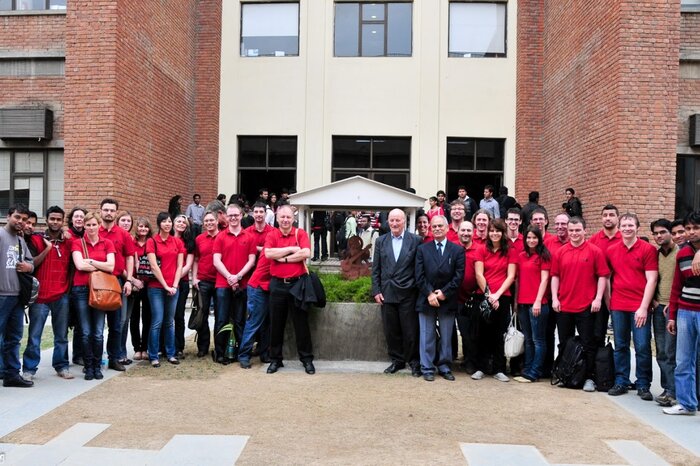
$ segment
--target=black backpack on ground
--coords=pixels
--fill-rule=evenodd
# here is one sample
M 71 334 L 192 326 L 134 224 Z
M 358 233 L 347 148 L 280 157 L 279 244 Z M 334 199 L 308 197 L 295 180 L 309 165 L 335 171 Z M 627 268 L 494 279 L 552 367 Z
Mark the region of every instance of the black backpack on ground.
M 583 344 L 579 336 L 574 336 L 568 340 L 564 346 L 564 350 L 558 356 L 556 360 L 552 371 L 551 382 L 552 385 L 563 384 L 564 387 L 569 388 L 578 389 L 582 388 L 586 379 L 586 368 Z
M 606 392 L 614 385 L 615 379 L 614 352 L 612 344 L 608 341 L 606 345 L 597 349 L 595 360 L 595 382 L 597 391 Z

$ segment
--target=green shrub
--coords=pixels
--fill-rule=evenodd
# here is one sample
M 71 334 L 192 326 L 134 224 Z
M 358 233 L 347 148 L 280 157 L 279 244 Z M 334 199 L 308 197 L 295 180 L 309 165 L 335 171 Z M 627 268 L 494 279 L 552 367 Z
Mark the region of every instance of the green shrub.
M 345 280 L 338 274 L 319 273 L 319 277 L 325 288 L 326 296 L 328 302 L 347 302 L 362 303 L 373 302 L 371 295 L 371 277 L 361 277 L 355 280 Z

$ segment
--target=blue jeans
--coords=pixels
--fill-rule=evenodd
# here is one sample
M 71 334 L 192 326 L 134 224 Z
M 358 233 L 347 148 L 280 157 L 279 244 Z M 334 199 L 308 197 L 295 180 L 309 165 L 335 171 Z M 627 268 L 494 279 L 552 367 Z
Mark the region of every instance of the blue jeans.
M 170 359 L 175 357 L 174 331 L 174 317 L 177 305 L 178 293 L 170 296 L 165 289 L 159 288 L 148 288 L 148 297 L 151 307 L 151 327 L 148 344 L 148 351 L 149 361 L 158 360 L 161 327 L 165 334 L 165 346 L 166 358 Z
M 268 313 L 269 299 L 269 292 L 265 291 L 261 288 L 255 287 L 247 287 L 247 299 L 248 319 L 246 320 L 239 349 L 239 361 L 249 362 L 255 338 L 256 333 L 262 324 Z
M 652 379 L 651 332 L 651 315 L 640 329 L 635 326 L 635 312 L 611 310 L 615 347 L 614 352 L 615 374 L 615 384 L 626 386 L 630 384 L 630 334 L 634 343 L 636 364 L 636 380 L 635 385 L 637 389 L 649 389 Z
M 82 334 L 82 344 L 84 363 L 84 368 L 99 369 L 103 351 L 104 351 L 104 334 L 105 312 L 89 307 L 89 290 L 87 286 L 74 286 L 71 292 L 72 298 L 77 308 Z
M 437 349 L 438 353 L 437 370 L 441 373 L 451 372 L 452 351 L 451 337 L 455 321 L 455 311 L 436 308 L 418 312 L 419 328 L 419 354 L 421 366 L 421 370 L 423 374 L 434 374 L 436 369 L 435 358 Z M 440 338 L 439 343 L 440 349 L 437 348 L 436 333 L 436 322 L 439 323 Z
M 19 376 L 20 366 L 19 355 L 20 343 L 23 333 L 23 308 L 18 302 L 18 296 L 0 296 L 0 340 L 2 340 L 2 357 L 4 365 L 4 370 L 3 377 L 6 379 L 14 378 Z
M 35 303 L 29 307 L 29 318 L 28 341 L 23 356 L 23 372 L 35 374 L 40 361 L 41 345 L 41 338 L 47 318 L 50 312 L 52 319 L 52 327 L 54 335 L 54 345 L 52 361 L 53 368 L 58 372 L 69 368 L 68 344 L 67 334 L 68 330 L 68 316 L 69 310 L 68 303 L 69 299 L 66 293 L 58 299 L 50 303 Z
M 675 373 L 676 400 L 685 408 L 690 411 L 696 411 L 698 407 L 697 376 L 696 369 L 698 354 L 700 350 L 700 312 L 682 309 L 678 309 L 676 322 L 677 328 L 676 366 Z
M 532 305 L 518 305 L 518 319 L 523 333 L 525 337 L 525 358 L 524 362 L 523 375 L 532 380 L 538 380 L 542 375 L 544 362 L 547 351 L 546 333 L 550 310 L 549 304 L 542 304 L 540 313 L 536 318 L 532 312 Z
M 665 306 L 660 304 L 654 309 L 653 316 L 653 329 L 655 344 L 657 363 L 660 369 L 660 379 L 661 387 L 671 395 L 675 397 L 675 384 L 674 373 L 676 365 L 676 336 L 669 333 L 666 329 L 666 325 L 668 321 L 667 317 L 662 313 Z

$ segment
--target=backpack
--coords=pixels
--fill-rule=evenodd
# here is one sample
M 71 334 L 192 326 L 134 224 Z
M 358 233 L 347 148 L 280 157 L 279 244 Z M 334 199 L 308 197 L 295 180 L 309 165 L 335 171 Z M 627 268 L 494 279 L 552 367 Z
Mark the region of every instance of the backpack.
M 615 381 L 614 352 L 612 344 L 608 341 L 606 345 L 597 349 L 595 360 L 595 382 L 597 391 L 606 392 L 614 385 Z
M 586 368 L 583 345 L 579 336 L 574 336 L 567 341 L 562 352 L 561 351 L 556 360 L 552 371 L 551 382 L 552 385 L 563 384 L 564 387 L 578 389 L 582 388 L 586 379 Z

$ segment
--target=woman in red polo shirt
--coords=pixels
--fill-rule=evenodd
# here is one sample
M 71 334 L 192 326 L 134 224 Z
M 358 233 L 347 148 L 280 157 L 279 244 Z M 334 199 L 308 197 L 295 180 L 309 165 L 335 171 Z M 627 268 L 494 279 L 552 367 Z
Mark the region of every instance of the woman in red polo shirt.
M 547 323 L 550 310 L 548 298 L 548 288 L 551 263 L 551 255 L 544 244 L 541 230 L 537 227 L 532 225 L 527 228 L 524 240 L 524 251 L 520 252 L 518 256 L 517 298 L 518 308 L 518 316 L 522 331 L 525 336 L 525 357 L 522 375 L 514 378 L 517 382 L 530 382 L 535 381 L 542 376 L 543 366 L 547 351 L 546 336 Z
M 82 239 L 76 238 L 71 244 L 72 257 L 76 270 L 73 281 L 72 298 L 77 307 L 82 331 L 82 343 L 85 373 L 84 380 L 103 379 L 100 366 L 104 341 L 103 334 L 105 318 L 105 312 L 89 307 L 89 293 L 88 282 L 90 273 L 98 270 L 109 273 L 113 272 L 115 260 L 115 248 L 111 240 L 99 238 L 99 230 L 101 219 L 98 213 L 89 212 L 84 218 L 84 235 Z
M 146 250 L 146 243 L 153 233 L 150 221 L 145 217 L 139 217 L 136 222 L 136 226 L 134 234 L 135 260 L 135 271 L 132 281 L 132 292 L 130 296 L 130 304 L 132 308 L 130 320 L 130 330 L 135 360 L 148 360 L 148 337 L 150 332 L 151 320 L 150 306 L 147 294 L 147 284 L 152 275 L 144 275 L 144 272 L 151 273 Z
M 507 238 L 507 228 L 503 219 L 495 219 L 490 222 L 485 247 L 479 249 L 475 256 L 475 270 L 478 286 L 486 295 L 494 310 L 488 321 L 481 319 L 477 345 L 477 371 L 472 375 L 472 379 L 477 380 L 482 379 L 489 360 L 493 356 L 493 363 L 494 379 L 504 382 L 510 379 L 505 375 L 506 361 L 504 354 L 503 335 L 506 331 L 510 320 L 510 309 L 512 302 L 510 288 L 515 279 L 517 267 L 517 256 L 514 249 L 510 248 L 509 242 Z
M 193 264 L 196 245 L 191 226 L 189 220 L 186 215 L 182 214 L 175 217 L 173 221 L 174 236 L 182 241 L 186 250 L 179 287 L 178 300 L 174 319 L 175 323 L 175 339 L 176 353 L 178 358 L 184 358 L 185 338 L 185 311 L 186 303 L 190 290 L 190 285 L 189 274 Z
M 152 279 L 148 283 L 148 296 L 151 307 L 151 327 L 148 344 L 148 356 L 153 367 L 161 367 L 158 356 L 161 328 L 165 331 L 165 354 L 170 364 L 179 364 L 174 343 L 174 317 L 176 309 L 178 296 L 178 290 L 184 259 L 185 249 L 181 240 L 171 235 L 173 223 L 168 212 L 160 212 L 157 217 L 158 233 L 148 240 L 146 244 L 146 250 L 153 275 Z

